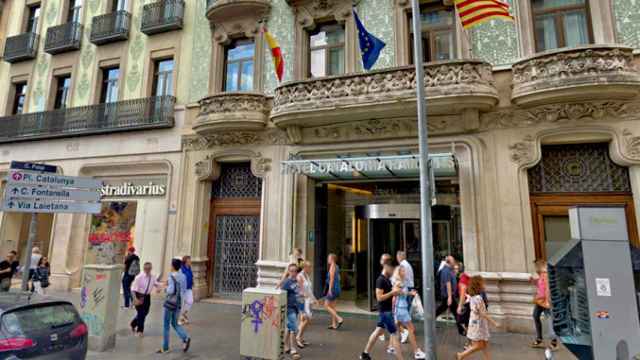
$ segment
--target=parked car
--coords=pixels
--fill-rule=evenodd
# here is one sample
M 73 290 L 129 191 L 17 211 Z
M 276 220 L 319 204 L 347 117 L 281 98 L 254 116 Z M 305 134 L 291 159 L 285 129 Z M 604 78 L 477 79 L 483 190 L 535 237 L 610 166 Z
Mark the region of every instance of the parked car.
M 88 329 L 71 302 L 36 295 L 29 293 L 9 293 L 0 293 L 0 360 L 34 359 L 43 360 L 53 359 L 66 360 L 81 360 L 86 358 L 88 337 Z

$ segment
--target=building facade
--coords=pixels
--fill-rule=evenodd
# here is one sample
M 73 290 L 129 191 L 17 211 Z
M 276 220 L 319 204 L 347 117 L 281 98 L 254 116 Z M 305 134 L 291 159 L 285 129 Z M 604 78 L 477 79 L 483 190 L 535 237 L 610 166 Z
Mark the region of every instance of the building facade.
M 131 237 L 146 259 L 166 265 L 172 256 L 192 254 L 196 270 L 196 296 L 237 296 L 245 286 L 275 286 L 293 248 L 299 247 L 313 264 L 316 290 L 322 291 L 327 253 L 337 253 L 343 272 L 344 300 L 366 309 L 370 307 L 372 277 L 380 253 L 404 250 L 419 268 L 417 130 L 410 1 L 400 0 L 361 0 L 354 7 L 368 30 L 387 43 L 373 71 L 362 71 L 351 2 L 336 0 L 96 1 L 5 1 L 2 14 L 6 39 L 0 80 L 9 85 L 0 94 L 2 137 L 0 159 L 6 172 L 10 160 L 35 160 L 59 165 L 65 174 L 94 176 L 106 180 L 104 207 L 135 203 L 135 228 Z M 435 261 L 449 252 L 464 262 L 467 271 L 483 273 L 488 279 L 493 312 L 507 330 L 528 331 L 532 294 L 528 280 L 534 260 L 549 257 L 568 239 L 568 208 L 577 204 L 613 204 L 625 206 L 632 246 L 639 246 L 636 215 L 640 201 L 640 117 L 640 11 L 634 0 L 510 0 L 515 22 L 489 21 L 471 30 L 463 30 L 450 0 L 422 1 L 422 33 L 431 153 Z M 91 239 L 98 221 L 86 215 L 58 215 L 47 218 L 38 239 L 53 261 L 54 285 L 66 288 L 78 286 L 83 262 L 102 251 Z M 21 247 L 28 216 L 3 213 L 0 228 L 3 250 Z M 285 61 L 284 83 L 277 81 L 261 29 L 267 28 L 279 42 Z M 148 196 L 134 190 L 138 185 L 163 186 L 165 190 Z

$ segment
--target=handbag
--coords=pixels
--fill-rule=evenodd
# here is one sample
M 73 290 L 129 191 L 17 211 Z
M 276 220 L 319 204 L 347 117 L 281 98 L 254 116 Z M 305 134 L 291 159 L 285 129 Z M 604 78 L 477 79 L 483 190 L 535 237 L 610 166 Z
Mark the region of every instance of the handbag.
M 174 282 L 174 290 L 173 294 L 167 294 L 163 306 L 168 310 L 173 311 L 177 310 L 180 306 L 181 305 L 180 290 L 180 285 L 176 280 L 174 276 L 171 276 Z

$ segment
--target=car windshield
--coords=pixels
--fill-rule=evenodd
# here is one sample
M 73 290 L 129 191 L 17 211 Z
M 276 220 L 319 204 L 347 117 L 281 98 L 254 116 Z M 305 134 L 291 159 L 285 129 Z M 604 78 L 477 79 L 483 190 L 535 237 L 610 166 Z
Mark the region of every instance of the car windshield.
M 78 320 L 78 316 L 73 306 L 69 304 L 51 304 L 49 305 L 41 305 L 33 307 L 28 307 L 11 311 L 2 315 L 1 320 L 3 328 L 10 334 L 25 334 L 45 330 L 53 329 L 73 324 Z

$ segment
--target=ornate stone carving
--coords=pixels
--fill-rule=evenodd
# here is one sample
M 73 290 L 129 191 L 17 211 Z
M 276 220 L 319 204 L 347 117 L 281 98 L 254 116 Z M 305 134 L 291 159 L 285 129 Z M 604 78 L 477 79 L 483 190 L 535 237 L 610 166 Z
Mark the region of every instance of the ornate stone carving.
M 291 143 L 290 139 L 285 131 L 278 129 L 271 129 L 264 131 L 226 131 L 205 135 L 192 135 L 183 137 L 182 144 L 185 151 L 196 151 L 205 150 L 214 147 L 224 147 L 244 145 L 286 145 Z
M 212 180 L 218 178 L 219 174 L 211 159 L 208 158 L 203 160 L 199 161 L 195 164 L 195 173 L 199 181 Z
M 522 166 L 528 164 L 532 163 L 535 159 L 535 147 L 536 143 L 534 138 L 530 135 L 526 135 L 522 142 L 515 143 L 509 146 L 509 150 L 511 151 L 511 159 L 517 164 Z
M 271 0 L 217 0 L 211 2 L 207 9 L 207 16 L 214 31 L 214 40 L 223 43 L 227 41 L 231 35 L 241 34 L 248 37 L 254 37 L 258 32 L 258 23 L 269 11 L 271 7 Z
M 264 94 L 247 92 L 233 92 L 229 93 L 222 93 L 209 96 L 199 101 L 200 108 L 199 113 L 193 126 L 194 131 L 205 134 L 215 132 L 221 130 L 244 129 L 260 129 L 265 127 L 268 120 L 268 116 L 270 109 L 269 100 Z
M 297 14 L 297 22 L 305 28 L 312 28 L 315 24 L 315 19 L 321 19 L 332 18 L 338 21 L 345 21 L 351 14 L 351 10 L 352 2 L 343 0 L 287 0 L 289 5 L 296 8 Z
M 220 162 L 224 162 L 228 159 L 245 159 L 251 161 L 251 172 L 257 177 L 264 177 L 267 172 L 271 170 L 271 159 L 264 158 L 261 153 L 246 149 L 223 149 L 215 152 L 209 155 L 204 159 L 196 163 L 194 169 L 197 178 L 201 181 L 212 181 L 218 179 L 220 175 Z
M 543 101 L 582 98 L 588 99 L 595 98 L 629 98 L 636 95 L 640 86 L 640 74 L 633 64 L 633 48 L 592 45 L 584 47 L 565 49 L 550 53 L 543 53 L 516 63 L 512 66 L 513 76 L 513 88 L 512 99 L 518 105 L 537 104 Z
M 623 142 L 624 150 L 624 155 L 628 158 L 634 160 L 640 160 L 640 136 L 634 136 L 632 132 L 628 129 L 624 129 L 622 133 Z
M 371 108 L 362 117 L 371 119 L 373 111 L 395 110 L 413 113 L 415 107 L 407 106 L 407 102 L 415 103 L 415 68 L 408 66 L 369 72 L 291 82 L 276 88 L 271 116 L 275 123 L 283 125 L 292 121 L 309 121 L 309 114 L 320 116 L 325 120 L 330 119 L 332 115 L 329 110 L 339 111 L 341 107 L 360 108 Z M 473 60 L 461 60 L 425 65 L 425 83 L 432 113 L 455 113 L 467 108 L 480 108 L 487 111 L 497 103 L 497 91 L 494 85 L 490 64 Z
M 496 112 L 485 113 L 481 115 L 481 129 L 537 126 L 541 124 L 550 123 L 564 124 L 574 122 L 580 123 L 596 121 L 602 122 L 640 119 L 640 102 L 608 101 L 591 101 L 593 102 L 571 103 L 563 103 L 543 105 L 528 109 L 512 108 L 507 109 Z

